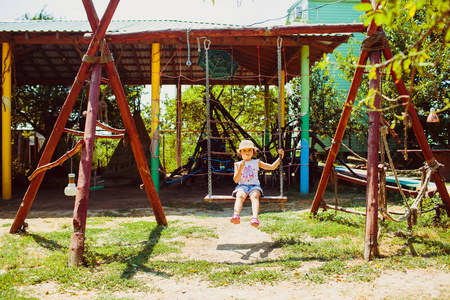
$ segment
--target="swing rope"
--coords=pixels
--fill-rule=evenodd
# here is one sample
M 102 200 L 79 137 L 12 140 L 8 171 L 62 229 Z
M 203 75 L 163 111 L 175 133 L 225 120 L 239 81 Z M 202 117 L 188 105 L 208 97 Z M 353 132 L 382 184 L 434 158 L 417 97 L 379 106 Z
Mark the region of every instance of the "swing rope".
M 279 148 L 282 148 L 282 111 L 281 113 L 282 108 L 281 104 L 282 90 L 281 81 L 282 83 L 282 73 L 281 69 L 282 65 L 281 55 L 282 37 L 281 39 L 279 35 L 277 41 L 278 75 L 278 142 Z M 280 192 L 280 196 L 283 196 L 283 170 L 282 159 L 280 158 L 279 170 Z
M 206 79 L 205 77 L 206 109 L 207 114 L 206 119 L 207 148 L 208 189 L 208 193 L 205 200 L 212 201 L 212 185 L 211 144 L 211 111 L 210 86 L 209 53 L 211 42 L 209 39 L 205 38 L 204 42 L 205 56 L 205 71 Z M 281 120 L 282 116 L 281 111 L 281 78 L 282 74 L 281 69 L 282 64 L 281 51 L 282 39 L 278 37 L 277 45 L 278 67 L 278 87 L 279 91 L 278 98 L 278 141 L 279 147 L 282 147 L 282 125 Z M 273 198 L 271 199 L 277 198 L 276 200 L 282 204 L 284 211 L 284 203 L 287 199 L 283 195 L 283 170 L 282 161 L 280 157 L 279 173 L 280 173 L 280 197 L 263 197 L 268 199 Z M 216 196 L 226 200 L 230 197 L 224 196 Z M 199 39 L 198 42 L 200 46 Z
M 212 196 L 212 181 L 211 158 L 211 122 L 210 99 L 210 94 L 209 71 L 209 50 L 211 42 L 209 39 L 204 39 L 205 59 L 205 66 L 206 78 L 205 82 L 206 88 L 206 99 L 207 121 L 207 149 L 208 181 L 208 196 Z
M 409 204 L 401 188 L 401 185 L 398 179 L 392 158 L 390 154 L 386 136 L 388 134 L 388 130 L 387 126 L 381 126 L 380 130 L 382 138 L 382 142 L 384 146 L 386 154 L 388 158 L 390 167 L 393 172 L 395 180 L 398 186 L 404 202 L 407 207 L 407 211 L 402 216 L 397 219 L 391 216 L 385 207 L 380 207 L 379 210 L 381 215 L 385 218 L 391 221 L 398 222 L 402 222 L 408 219 L 413 212 L 417 212 L 418 207 L 422 201 L 426 191 L 432 175 L 441 165 L 441 164 L 436 161 L 430 166 L 426 166 L 426 170 L 427 170 L 425 179 L 424 179 L 419 193 L 411 206 Z

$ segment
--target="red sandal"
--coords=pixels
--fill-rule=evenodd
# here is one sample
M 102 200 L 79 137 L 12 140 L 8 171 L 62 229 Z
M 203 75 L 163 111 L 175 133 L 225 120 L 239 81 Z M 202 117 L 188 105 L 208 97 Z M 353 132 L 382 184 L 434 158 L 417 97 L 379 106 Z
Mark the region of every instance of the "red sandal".
M 250 224 L 255 227 L 258 227 L 260 224 L 260 220 L 259 222 L 258 218 L 254 218 L 256 217 L 252 218 Z
M 231 223 L 236 224 L 240 224 L 240 218 L 238 214 L 234 214 L 230 220 Z

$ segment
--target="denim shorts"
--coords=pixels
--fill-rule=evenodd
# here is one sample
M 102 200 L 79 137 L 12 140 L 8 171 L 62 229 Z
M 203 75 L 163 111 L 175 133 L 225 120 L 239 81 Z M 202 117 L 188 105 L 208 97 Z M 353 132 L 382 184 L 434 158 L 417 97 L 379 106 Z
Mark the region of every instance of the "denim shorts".
M 252 191 L 257 190 L 259 190 L 261 194 L 261 196 L 263 196 L 263 192 L 262 188 L 258 185 L 237 185 L 233 192 L 232 191 L 232 196 L 235 197 L 237 192 L 240 190 L 244 191 L 248 196 Z

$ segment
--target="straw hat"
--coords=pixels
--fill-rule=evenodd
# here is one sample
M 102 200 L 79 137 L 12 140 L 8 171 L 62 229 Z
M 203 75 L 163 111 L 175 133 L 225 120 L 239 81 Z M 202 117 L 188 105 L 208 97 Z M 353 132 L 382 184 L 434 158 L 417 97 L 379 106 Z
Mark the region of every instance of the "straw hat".
M 256 152 L 257 150 L 257 149 L 254 145 L 252 141 L 248 140 L 245 140 L 241 141 L 238 149 L 237 151 L 239 154 L 242 149 L 246 149 L 250 148 L 255 150 Z

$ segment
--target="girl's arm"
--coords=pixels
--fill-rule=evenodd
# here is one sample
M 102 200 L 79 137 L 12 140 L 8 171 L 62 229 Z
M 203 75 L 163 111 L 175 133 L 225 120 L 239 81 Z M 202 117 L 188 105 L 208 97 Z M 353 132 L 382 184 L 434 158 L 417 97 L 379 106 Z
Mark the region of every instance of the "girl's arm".
M 240 179 L 242 171 L 245 165 L 245 161 L 243 159 L 242 161 L 236 162 L 234 165 L 234 174 L 233 179 L 235 183 L 238 183 Z
M 284 156 L 284 150 L 282 149 L 278 149 L 279 156 L 277 160 L 272 164 L 264 163 L 266 162 L 259 161 L 259 167 L 266 170 L 275 170 L 278 166 L 279 165 L 281 160 Z

